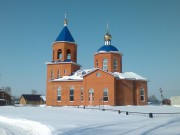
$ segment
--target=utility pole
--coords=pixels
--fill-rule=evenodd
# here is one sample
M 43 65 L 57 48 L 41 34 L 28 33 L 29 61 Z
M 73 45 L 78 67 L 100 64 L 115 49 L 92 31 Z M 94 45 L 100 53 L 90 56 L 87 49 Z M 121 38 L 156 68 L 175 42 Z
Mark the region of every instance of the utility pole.
M 161 87 L 159 90 L 161 95 L 161 102 L 163 106 L 164 95 L 163 97 L 163 95 Z
M 0 75 L 0 81 L 1 79 L 1 73 Z

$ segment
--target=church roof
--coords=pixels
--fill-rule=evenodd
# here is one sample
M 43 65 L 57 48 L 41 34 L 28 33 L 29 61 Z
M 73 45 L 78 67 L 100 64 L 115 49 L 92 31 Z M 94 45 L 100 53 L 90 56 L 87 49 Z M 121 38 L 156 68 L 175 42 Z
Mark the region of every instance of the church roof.
M 115 46 L 111 45 L 104 45 L 96 52 L 118 52 L 118 50 Z
M 63 76 L 60 78 L 52 80 L 52 81 L 56 81 L 54 82 L 59 81 L 83 81 L 83 78 L 87 75 L 88 75 L 97 70 L 100 70 L 117 78 L 117 79 L 124 80 L 135 80 L 148 81 L 148 79 L 141 76 L 133 72 L 123 72 L 125 73 L 116 72 L 112 73 L 112 72 L 105 71 L 101 69 L 97 68 L 92 68 L 94 69 L 90 69 L 80 70 L 76 71 L 73 75 L 65 76 Z
M 75 42 L 75 41 L 70 32 L 68 28 L 66 27 L 68 26 L 64 26 L 62 30 L 59 35 L 55 41 L 56 42 Z
M 133 72 L 123 72 L 125 73 L 114 72 L 114 74 L 113 72 L 114 76 L 118 77 L 120 79 L 135 80 L 139 80 L 148 81 L 148 79 L 137 74 Z

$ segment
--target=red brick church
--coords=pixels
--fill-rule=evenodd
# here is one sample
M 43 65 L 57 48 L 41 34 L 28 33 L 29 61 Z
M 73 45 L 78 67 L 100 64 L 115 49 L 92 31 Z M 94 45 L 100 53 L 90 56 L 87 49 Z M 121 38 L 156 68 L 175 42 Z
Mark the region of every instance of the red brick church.
M 52 45 L 52 61 L 46 62 L 47 68 L 47 75 L 46 102 L 47 106 L 67 106 L 82 105 L 86 106 L 91 105 L 93 106 L 102 105 L 120 106 L 125 105 L 147 105 L 147 79 L 135 73 L 131 72 L 122 72 L 122 55 L 115 46 L 111 45 L 111 40 L 112 38 L 107 29 L 107 32 L 104 37 L 104 45 L 97 50 L 94 55 L 94 67 L 91 69 L 81 69 L 81 65 L 77 64 L 77 45 L 69 30 L 67 26 L 67 19 L 65 18 L 64 22 L 64 26 L 62 30 L 57 38 Z

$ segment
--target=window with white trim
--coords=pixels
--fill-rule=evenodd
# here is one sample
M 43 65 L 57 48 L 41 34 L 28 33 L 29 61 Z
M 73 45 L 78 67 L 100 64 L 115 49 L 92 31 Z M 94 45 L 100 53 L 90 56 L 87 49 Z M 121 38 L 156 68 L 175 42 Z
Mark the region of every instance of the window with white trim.
M 70 89 L 70 101 L 74 101 L 74 88 L 72 86 Z
M 144 102 L 145 98 L 144 88 L 141 88 L 140 91 L 140 98 L 142 102 L 143 100 Z
M 108 101 L 108 89 L 106 87 L 103 91 L 103 101 Z
M 81 87 L 81 101 L 83 101 L 83 87 Z
M 61 91 L 62 91 L 60 86 L 59 88 L 58 86 L 57 91 L 57 101 L 61 101 Z
M 57 77 L 60 78 L 60 70 L 58 70 Z
M 106 59 L 103 59 L 103 70 L 108 70 L 108 59 L 104 58 Z
M 98 68 L 98 60 L 96 60 L 96 68 Z
M 54 70 L 51 70 L 51 79 L 54 79 Z
M 89 91 L 89 101 L 94 101 L 94 90 L 91 88 Z
M 113 66 L 114 70 L 117 70 L 117 59 L 114 59 L 113 62 Z
M 67 74 L 67 70 L 64 70 L 64 74 Z

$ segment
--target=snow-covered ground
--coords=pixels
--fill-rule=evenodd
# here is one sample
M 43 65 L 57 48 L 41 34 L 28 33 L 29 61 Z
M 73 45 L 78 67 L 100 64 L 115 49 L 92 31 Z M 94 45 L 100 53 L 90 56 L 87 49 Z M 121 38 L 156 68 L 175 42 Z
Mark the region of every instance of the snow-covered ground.
M 174 115 L 160 117 L 156 117 L 152 118 L 136 115 L 127 115 L 124 113 L 120 113 L 120 114 L 116 111 L 105 111 L 94 109 L 87 109 L 71 107 L 21 107 L 5 106 L 0 108 L 0 135 L 93 135 L 130 135 L 180 135 L 180 115 Z M 105 106 L 105 108 L 109 108 L 124 111 L 134 112 L 155 113 L 176 113 L 180 112 L 180 107 L 164 106 L 125 106 L 115 107 Z

